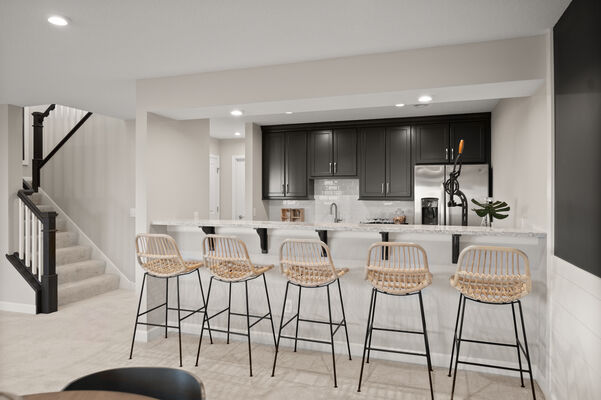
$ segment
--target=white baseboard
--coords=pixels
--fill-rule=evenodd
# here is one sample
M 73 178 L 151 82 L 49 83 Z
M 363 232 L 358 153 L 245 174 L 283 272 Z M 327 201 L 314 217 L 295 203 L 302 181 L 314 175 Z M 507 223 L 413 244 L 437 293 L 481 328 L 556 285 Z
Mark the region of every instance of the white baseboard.
M 129 280 L 111 260 L 83 231 L 57 204 L 48 195 L 42 188 L 39 188 L 39 192 L 43 195 L 44 199 L 50 203 L 61 216 L 65 218 L 69 227 L 78 233 L 78 239 L 83 244 L 91 247 L 93 251 L 93 256 L 96 256 L 104 261 L 106 265 L 107 272 L 115 274 L 120 277 L 120 288 L 132 290 L 135 289 L 135 283 Z
M 10 302 L 0 301 L 0 310 L 2 311 L 15 312 L 29 314 L 36 314 L 36 308 L 35 304 L 18 303 Z

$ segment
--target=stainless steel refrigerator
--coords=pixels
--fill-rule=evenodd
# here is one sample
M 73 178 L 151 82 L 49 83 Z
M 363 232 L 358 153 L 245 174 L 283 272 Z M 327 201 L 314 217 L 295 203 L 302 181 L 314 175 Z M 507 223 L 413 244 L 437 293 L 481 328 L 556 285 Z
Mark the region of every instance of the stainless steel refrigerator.
M 422 198 L 438 198 L 438 225 L 461 225 L 461 207 L 448 207 L 449 195 L 444 191 L 443 184 L 448 178 L 453 169 L 453 165 L 419 165 L 415 167 L 414 184 L 415 224 L 422 224 Z M 479 164 L 475 165 L 463 165 L 459 179 L 460 190 L 465 194 L 468 201 L 468 225 L 477 226 L 481 225 L 481 220 L 472 209 L 475 205 L 470 200 L 474 198 L 479 201 L 485 201 L 489 192 L 489 164 Z M 455 201 L 460 202 L 457 196 Z

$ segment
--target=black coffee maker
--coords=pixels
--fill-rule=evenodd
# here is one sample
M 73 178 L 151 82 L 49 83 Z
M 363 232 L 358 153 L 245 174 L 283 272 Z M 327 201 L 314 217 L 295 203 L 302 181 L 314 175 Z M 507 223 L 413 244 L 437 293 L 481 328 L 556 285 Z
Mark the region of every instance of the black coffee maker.
M 425 225 L 438 225 L 438 216 L 439 204 L 438 206 L 439 199 L 437 198 L 426 197 L 421 199 L 422 219 L 421 223 Z

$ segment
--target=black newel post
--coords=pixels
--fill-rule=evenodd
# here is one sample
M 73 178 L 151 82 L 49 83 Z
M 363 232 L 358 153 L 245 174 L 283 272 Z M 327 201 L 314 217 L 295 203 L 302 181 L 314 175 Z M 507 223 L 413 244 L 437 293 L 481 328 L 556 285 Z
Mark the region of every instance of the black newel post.
M 43 213 L 43 273 L 41 281 L 42 288 L 41 295 L 41 313 L 51 313 L 57 311 L 58 299 L 57 291 L 58 287 L 58 283 L 56 271 L 56 249 L 55 245 L 56 225 L 56 212 Z
M 43 123 L 45 116 L 43 112 L 32 112 L 33 120 L 33 148 L 32 171 L 32 189 L 37 193 L 40 183 L 40 174 L 41 164 L 43 161 Z

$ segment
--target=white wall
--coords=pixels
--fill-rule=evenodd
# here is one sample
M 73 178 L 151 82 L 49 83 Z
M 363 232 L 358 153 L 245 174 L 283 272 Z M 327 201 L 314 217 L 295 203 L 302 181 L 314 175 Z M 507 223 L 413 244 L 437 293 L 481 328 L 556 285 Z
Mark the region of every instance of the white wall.
M 9 105 L 0 105 L 0 309 L 5 310 L 35 313 L 35 297 L 34 292 L 6 258 L 5 255 L 17 251 L 18 221 L 17 191 L 21 189 L 22 171 L 21 151 L 22 141 L 21 131 L 22 111 L 20 107 Z
M 548 184 L 547 179 L 549 172 L 548 160 L 552 155 L 548 153 L 549 141 L 553 139 L 549 134 L 550 130 L 547 105 L 550 100 L 545 85 L 532 97 L 502 99 L 492 112 L 491 130 L 492 134 L 491 153 L 493 172 L 493 194 L 495 200 L 507 201 L 511 208 L 508 219 L 494 221 L 496 226 L 523 227 L 532 227 L 547 231 L 548 227 Z
M 246 211 L 245 219 L 256 220 L 268 220 L 268 202 L 262 200 L 262 134 L 260 126 L 248 122 L 245 126 L 245 183 Z
M 130 214 L 130 209 L 134 207 L 134 172 L 135 152 L 134 121 L 127 121 L 100 115 L 94 113 L 42 169 L 41 187 L 98 247 L 128 279 L 134 281 L 133 253 L 134 221 Z M 85 111 L 58 105 L 44 121 L 44 155 L 46 156 L 84 115 Z M 45 110 L 48 106 L 30 107 L 31 112 Z
M 198 120 L 178 121 L 153 114 L 148 114 L 147 161 L 147 202 L 149 224 L 153 219 L 166 218 L 193 218 L 194 212 L 198 212 L 201 218 L 207 218 L 209 209 L 209 153 L 210 141 L 208 120 Z
M 232 160 L 234 156 L 245 155 L 245 139 L 223 139 L 219 141 L 220 169 L 220 219 L 232 219 L 232 175 L 233 171 L 232 166 Z

